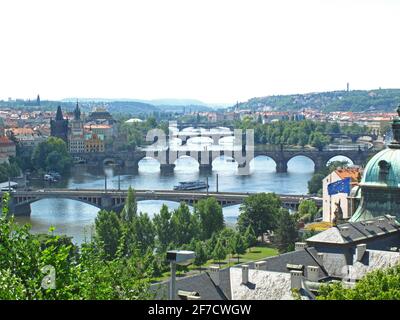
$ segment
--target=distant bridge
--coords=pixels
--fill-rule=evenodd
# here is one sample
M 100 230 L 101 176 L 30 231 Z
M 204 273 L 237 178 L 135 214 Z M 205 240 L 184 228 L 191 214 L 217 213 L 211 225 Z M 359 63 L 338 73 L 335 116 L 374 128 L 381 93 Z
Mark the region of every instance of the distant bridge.
M 160 161 L 161 174 L 173 174 L 176 160 L 183 156 L 190 156 L 199 162 L 199 169 L 203 172 L 211 172 L 213 167 L 212 162 L 218 158 L 223 157 L 231 158 L 236 161 L 241 168 L 245 167 L 248 168 L 248 162 L 259 156 L 266 156 L 272 159 L 277 172 L 287 172 L 288 166 L 288 162 L 293 158 L 299 156 L 303 156 L 308 158 L 314 162 L 314 170 L 318 171 L 326 166 L 329 161 L 334 157 L 339 156 L 343 156 L 349 159 L 356 165 L 363 165 L 367 159 L 378 152 L 378 150 L 370 149 L 348 150 L 327 150 L 319 151 L 315 149 L 304 148 L 292 149 L 269 149 L 262 145 L 257 145 L 251 152 L 244 146 L 240 152 L 225 149 L 209 151 L 210 150 L 199 151 L 175 150 L 171 148 L 166 148 L 163 150 L 149 150 L 147 151 L 143 149 L 130 152 L 108 153 L 80 153 L 72 155 L 75 159 L 79 159 L 84 163 L 95 166 L 104 165 L 114 165 L 130 167 L 134 173 L 138 171 L 140 161 L 146 157 L 150 157 Z M 254 150 L 252 157 L 246 157 L 247 152 L 250 156 Z
M 110 190 L 86 189 L 43 189 L 31 191 L 18 190 L 11 193 L 10 210 L 13 214 L 23 216 L 30 215 L 31 210 L 30 204 L 43 199 L 69 199 L 78 201 L 89 204 L 101 209 L 120 211 L 124 206 L 127 196 L 127 190 Z M 201 199 L 209 197 L 214 197 L 223 207 L 240 204 L 249 196 L 256 193 L 223 192 L 189 191 L 163 190 L 135 190 L 136 197 L 137 201 L 148 200 L 158 200 L 180 202 L 185 202 L 192 205 Z M 305 195 L 278 195 L 281 199 L 283 206 L 289 209 L 296 209 L 302 199 L 311 199 L 316 202 L 317 206 L 322 207 L 322 199 Z M 0 192 L 1 198 L 5 192 Z

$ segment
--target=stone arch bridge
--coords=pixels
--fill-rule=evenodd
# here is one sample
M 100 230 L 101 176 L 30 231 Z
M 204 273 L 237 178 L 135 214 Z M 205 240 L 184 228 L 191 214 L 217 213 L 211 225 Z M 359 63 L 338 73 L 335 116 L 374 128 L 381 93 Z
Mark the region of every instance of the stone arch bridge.
M 308 158 L 313 161 L 315 171 L 318 171 L 326 166 L 331 159 L 336 156 L 343 156 L 349 158 L 355 165 L 362 165 L 373 155 L 379 151 L 374 149 L 358 150 L 325 150 L 321 151 L 310 149 L 292 149 L 270 150 L 263 150 L 257 147 L 251 150 L 244 147 L 242 151 L 238 150 L 234 151 L 225 149 L 221 150 L 207 151 L 186 151 L 182 150 L 178 151 L 167 148 L 163 150 L 150 150 L 146 151 L 143 149 L 131 152 L 109 153 L 101 153 L 77 154 L 72 156 L 76 159 L 79 158 L 81 162 L 96 166 L 103 165 L 113 165 L 131 167 L 133 171 L 137 171 L 139 167 L 139 162 L 146 157 L 154 158 L 160 162 L 161 173 L 173 173 L 175 166 L 175 161 L 182 156 L 190 156 L 197 160 L 199 164 L 200 171 L 207 172 L 211 172 L 212 168 L 212 162 L 219 157 L 224 156 L 234 159 L 241 168 L 248 167 L 249 162 L 256 157 L 261 156 L 266 156 L 274 160 L 277 172 L 287 172 L 289 160 L 297 156 L 303 156 Z

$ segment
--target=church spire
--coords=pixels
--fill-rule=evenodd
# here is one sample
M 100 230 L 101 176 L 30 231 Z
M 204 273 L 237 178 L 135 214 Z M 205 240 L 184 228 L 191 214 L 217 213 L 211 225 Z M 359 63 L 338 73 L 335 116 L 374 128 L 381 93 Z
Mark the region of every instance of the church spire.
M 74 112 L 74 120 L 80 120 L 81 114 L 80 107 L 79 109 L 78 99 L 76 105 Z
M 389 144 L 389 148 L 396 149 L 400 149 L 400 104 L 397 109 L 398 116 L 394 118 L 393 122 L 392 123 L 392 127 L 393 139 L 391 143 Z
M 61 108 L 61 106 L 58 106 L 56 115 L 56 119 L 54 120 L 64 120 Z

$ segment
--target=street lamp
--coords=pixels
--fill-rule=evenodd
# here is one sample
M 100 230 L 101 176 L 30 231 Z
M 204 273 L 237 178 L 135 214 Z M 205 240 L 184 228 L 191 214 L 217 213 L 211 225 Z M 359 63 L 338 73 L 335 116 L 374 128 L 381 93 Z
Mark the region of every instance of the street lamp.
M 193 251 L 181 250 L 169 250 L 171 251 L 167 251 L 167 261 L 170 262 L 171 272 L 170 286 L 169 295 L 169 299 L 171 300 L 175 300 L 176 292 L 176 266 L 177 264 L 182 265 L 189 265 L 192 263 L 195 258 L 195 252 Z

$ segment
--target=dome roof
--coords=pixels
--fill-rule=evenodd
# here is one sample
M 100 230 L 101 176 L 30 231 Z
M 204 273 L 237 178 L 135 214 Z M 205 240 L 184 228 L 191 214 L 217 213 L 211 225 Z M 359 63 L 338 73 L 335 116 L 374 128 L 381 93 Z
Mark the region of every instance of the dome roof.
M 361 181 L 361 185 L 371 185 L 392 187 L 396 188 L 400 188 L 400 105 L 397 109 L 398 116 L 394 119 L 392 124 L 393 140 L 389 145 L 387 149 L 381 151 L 373 157 L 368 163 L 365 169 L 363 177 Z
M 361 182 L 362 185 L 387 185 L 385 186 L 400 188 L 400 149 L 394 148 L 388 148 L 383 150 L 378 153 L 370 160 L 366 166 Z

